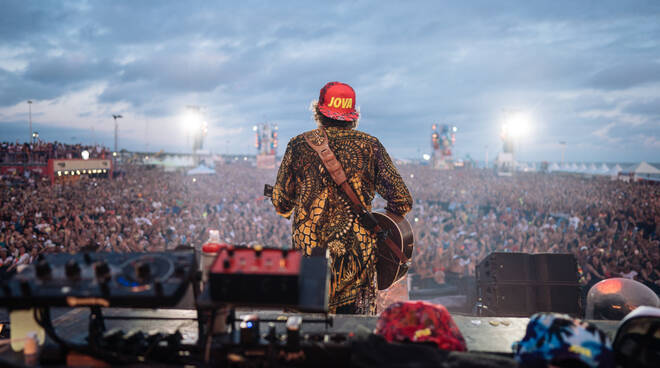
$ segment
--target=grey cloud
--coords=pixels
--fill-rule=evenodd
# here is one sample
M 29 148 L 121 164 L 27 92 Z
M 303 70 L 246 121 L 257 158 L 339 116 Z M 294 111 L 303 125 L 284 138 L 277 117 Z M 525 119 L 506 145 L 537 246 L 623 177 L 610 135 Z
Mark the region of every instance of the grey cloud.
M 20 43 L 29 40 L 36 35 L 40 35 L 44 32 L 51 33 L 54 29 L 58 29 L 72 21 L 71 13 L 72 9 L 68 6 L 59 2 L 54 2 L 11 0 L 3 0 L 0 13 L 0 39 L 6 44 Z
M 648 83 L 656 82 L 660 81 L 660 63 L 654 62 L 629 62 L 624 64 L 608 68 L 596 73 L 587 81 L 587 85 L 595 88 L 611 90 L 624 89 Z
M 37 100 L 44 99 L 50 99 L 58 96 L 63 92 L 60 88 L 53 86 L 49 86 L 23 79 L 14 73 L 1 69 L 0 70 L 0 101 L 0 106 L 10 106 L 29 99 Z
M 129 103 L 134 114 L 161 116 L 176 113 L 185 104 L 206 105 L 210 110 L 228 114 L 208 119 L 214 124 L 250 124 L 263 120 L 281 122 L 281 136 L 294 135 L 311 123 L 307 107 L 324 83 L 336 79 L 354 85 L 363 114 L 362 127 L 374 132 L 385 141 L 394 142 L 403 137 L 414 144 L 392 146 L 395 155 L 415 155 L 418 148 L 427 149 L 429 124 L 447 121 L 459 124 L 465 135 L 487 130 L 497 123 L 494 114 L 507 107 L 540 105 L 553 127 L 549 128 L 553 140 L 572 133 L 573 126 L 585 136 L 608 120 L 576 118 L 580 111 L 612 107 L 605 97 L 548 98 L 564 91 L 578 91 L 587 87 L 608 90 L 626 88 L 659 79 L 656 65 L 638 60 L 658 60 L 657 47 L 653 47 L 659 35 L 660 2 L 654 1 L 631 4 L 619 1 L 600 1 L 597 7 L 591 3 L 570 1 L 501 3 L 484 0 L 466 3 L 427 2 L 414 4 L 367 1 L 341 1 L 310 6 L 306 1 L 269 3 L 256 1 L 215 3 L 192 2 L 102 2 L 78 3 L 6 2 L 0 15 L 0 40 L 21 46 L 29 43 L 35 53 L 24 55 L 30 62 L 26 71 L 10 72 L 0 70 L 0 105 L 8 105 L 35 96 L 55 97 L 83 88 L 93 81 L 103 81 L 107 86 L 99 98 L 100 107 L 120 101 Z M 655 114 L 652 106 L 626 105 L 644 115 Z M 43 57 L 53 51 L 62 52 L 62 58 Z M 18 29 L 8 30 L 6 19 Z M 631 101 L 615 101 L 620 106 Z M 468 141 L 460 150 L 467 151 Z
M 128 102 L 135 106 L 140 106 L 156 98 L 156 95 L 161 95 L 160 93 L 156 94 L 145 81 L 138 81 L 128 82 L 121 83 L 109 83 L 99 97 L 99 101 L 103 103 L 112 103 L 121 101 Z
M 655 99 L 644 101 L 636 101 L 627 105 L 624 110 L 629 113 L 645 115 L 656 116 L 660 116 L 660 99 Z
M 90 60 L 88 56 L 75 54 L 51 58 L 41 58 L 29 64 L 25 73 L 25 77 L 30 80 L 45 84 L 55 84 L 61 87 L 83 81 L 111 77 L 113 73 L 117 70 L 117 66 L 108 60 L 104 59 L 100 60 Z

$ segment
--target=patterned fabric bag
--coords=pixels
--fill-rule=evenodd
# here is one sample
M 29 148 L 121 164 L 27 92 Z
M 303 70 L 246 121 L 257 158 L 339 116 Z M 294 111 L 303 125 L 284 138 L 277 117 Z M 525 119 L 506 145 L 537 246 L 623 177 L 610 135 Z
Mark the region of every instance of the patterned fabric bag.
M 382 336 L 389 342 L 428 342 L 436 344 L 441 349 L 455 351 L 466 351 L 467 349 L 465 341 L 460 331 L 445 307 L 441 305 L 435 305 L 427 302 L 417 301 L 415 302 L 400 302 L 392 304 L 380 314 L 375 333 Z
M 520 341 L 513 344 L 514 357 L 522 367 L 546 367 L 550 364 L 557 366 L 572 366 L 581 365 L 593 368 L 605 368 L 614 367 L 614 355 L 610 340 L 605 333 L 592 324 L 563 314 L 549 313 L 537 313 L 530 318 L 524 338 Z

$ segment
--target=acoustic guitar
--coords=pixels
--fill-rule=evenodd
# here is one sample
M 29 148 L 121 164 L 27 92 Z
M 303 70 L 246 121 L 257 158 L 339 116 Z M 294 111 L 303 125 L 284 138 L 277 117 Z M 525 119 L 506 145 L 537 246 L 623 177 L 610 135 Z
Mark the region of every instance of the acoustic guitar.
M 412 259 L 414 237 L 411 225 L 404 217 L 382 210 L 371 212 L 376 218 L 380 227 L 386 231 L 390 240 L 397 246 L 408 259 Z M 383 241 L 378 240 L 376 251 L 377 284 L 379 290 L 385 290 L 408 273 L 410 262 L 402 263 L 392 250 Z

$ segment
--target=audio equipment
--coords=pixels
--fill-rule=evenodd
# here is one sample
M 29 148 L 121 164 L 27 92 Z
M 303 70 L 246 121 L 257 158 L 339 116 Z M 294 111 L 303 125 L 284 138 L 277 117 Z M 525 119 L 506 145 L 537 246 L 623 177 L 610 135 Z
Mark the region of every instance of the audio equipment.
M 0 306 L 20 308 L 25 306 L 38 307 L 56 306 L 143 307 L 150 308 L 154 307 L 173 306 L 180 300 L 191 281 L 196 268 L 194 251 L 185 251 L 149 253 L 84 253 L 72 255 L 66 254 L 49 254 L 19 272 L 0 282 Z
M 210 268 L 209 281 L 210 298 L 212 302 L 235 305 L 293 307 L 301 310 L 322 312 L 327 311 L 329 280 L 329 261 L 326 254 L 317 256 L 303 257 L 300 251 L 257 246 L 252 248 L 246 247 L 229 247 L 220 249 Z
M 495 252 L 488 255 L 477 267 L 477 291 L 479 312 L 483 315 L 514 316 L 528 316 L 541 311 L 549 311 L 579 315 L 582 309 L 580 300 L 581 292 L 580 286 L 577 280 L 577 263 L 575 257 L 571 254 L 534 254 Z

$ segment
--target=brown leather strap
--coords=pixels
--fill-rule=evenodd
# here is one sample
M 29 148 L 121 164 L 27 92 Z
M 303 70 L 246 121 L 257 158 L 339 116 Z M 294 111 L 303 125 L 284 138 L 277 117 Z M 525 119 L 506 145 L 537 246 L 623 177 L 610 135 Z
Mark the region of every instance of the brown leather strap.
M 328 139 L 325 131 L 322 127 L 313 131 L 305 133 L 304 137 L 309 146 L 316 151 L 327 170 L 336 184 L 340 186 L 347 181 L 347 180 L 344 170 L 331 149 L 328 144 Z
M 359 200 L 355 192 L 348 182 L 343 168 L 330 148 L 328 142 L 327 134 L 321 126 L 320 128 L 304 134 L 303 136 L 310 147 L 316 151 L 333 180 L 344 192 L 349 198 L 351 202 L 351 208 L 355 214 L 359 217 L 364 213 L 371 214 Z M 385 243 L 397 257 L 401 262 L 405 263 L 410 260 L 405 256 L 401 250 L 388 236 L 384 240 Z M 384 231 L 375 220 L 375 225 L 371 230 L 377 233 Z

